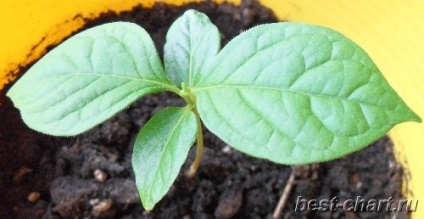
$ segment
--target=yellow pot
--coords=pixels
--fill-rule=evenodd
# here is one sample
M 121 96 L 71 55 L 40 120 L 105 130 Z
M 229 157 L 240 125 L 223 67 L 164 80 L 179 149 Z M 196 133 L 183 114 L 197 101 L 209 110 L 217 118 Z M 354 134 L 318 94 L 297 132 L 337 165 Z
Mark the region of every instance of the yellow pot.
M 363 47 L 371 56 L 391 84 L 414 111 L 424 118 L 424 86 L 420 84 L 424 81 L 424 0 L 390 0 L 380 1 L 358 0 L 345 1 L 335 0 L 261 0 L 262 4 L 273 9 L 279 18 L 294 21 L 300 21 L 330 27 L 343 33 Z M 0 90 L 15 77 L 8 73 L 16 71 L 18 65 L 25 65 L 41 56 L 47 46 L 58 42 L 83 25 L 83 18 L 96 16 L 101 12 L 108 10 L 122 11 L 127 10 L 140 3 L 146 6 L 152 6 L 156 0 L 87 0 L 60 1 L 54 0 L 21 0 L 17 2 L 10 0 L 2 0 L 0 4 L 0 62 Z M 424 146 L 424 124 L 406 123 L 397 126 L 389 133 L 395 144 L 397 159 L 402 162 L 406 170 L 404 188 L 404 193 L 409 199 L 424 200 L 424 174 L 420 174 L 420 169 L 424 164 L 424 150 L 419 146 Z M 194 1 L 184 0 L 157 0 L 157 2 L 180 4 Z M 424 211 L 419 208 L 412 214 L 413 218 L 424 218 Z M 228 0 L 238 5 L 241 0 Z

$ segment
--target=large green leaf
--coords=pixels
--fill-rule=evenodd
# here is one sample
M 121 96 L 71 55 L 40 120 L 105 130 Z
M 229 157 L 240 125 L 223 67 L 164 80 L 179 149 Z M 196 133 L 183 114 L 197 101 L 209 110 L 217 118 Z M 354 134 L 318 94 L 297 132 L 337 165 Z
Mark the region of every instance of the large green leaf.
M 217 54 L 220 48 L 220 35 L 218 30 L 215 25 L 213 25 L 205 14 L 192 10 L 188 10 L 172 24 L 167 34 L 167 41 L 164 48 L 164 58 L 165 68 L 171 79 L 177 86 L 184 82 L 190 87 L 202 72 L 203 68 L 209 60 Z
M 234 39 L 219 53 L 207 72 L 193 90 L 197 97 L 199 113 L 207 128 L 235 148 L 253 156 L 264 158 L 280 163 L 295 164 L 322 161 L 336 158 L 360 149 L 383 135 L 396 124 L 409 120 L 420 121 L 419 117 L 410 110 L 389 85 L 368 55 L 355 44 L 340 34 L 325 28 L 296 23 L 275 23 L 256 27 L 245 32 Z
M 197 131 L 197 121 L 194 113 L 188 108 L 169 107 L 162 110 L 147 122 L 138 135 L 134 147 L 132 159 L 132 163 L 136 179 L 136 183 L 140 196 L 143 205 L 146 210 L 151 210 L 154 206 L 167 192 L 179 173 L 181 167 L 185 161 L 189 150 L 194 141 Z
M 134 24 L 122 22 L 118 22 L 98 26 L 80 33 L 64 42 L 41 59 L 11 88 L 8 94 L 12 99 L 16 107 L 20 109 L 23 120 L 32 128 L 41 132 L 54 135 L 74 135 L 87 130 L 100 123 L 126 107 L 138 98 L 146 94 L 160 91 L 176 89 L 167 78 L 153 43 L 151 39 L 144 29 Z

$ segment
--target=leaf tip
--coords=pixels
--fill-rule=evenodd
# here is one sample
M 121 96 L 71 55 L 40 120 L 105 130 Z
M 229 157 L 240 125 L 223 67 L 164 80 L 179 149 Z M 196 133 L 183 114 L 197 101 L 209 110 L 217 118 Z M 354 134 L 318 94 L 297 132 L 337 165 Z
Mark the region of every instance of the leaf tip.
M 411 109 L 408 106 L 408 114 L 404 117 L 406 117 L 405 122 L 408 121 L 414 122 L 421 123 L 422 121 L 421 117 Z
M 153 209 L 155 205 L 155 204 L 150 203 L 146 203 L 142 202 L 143 208 L 147 211 L 145 212 L 150 213 Z
M 414 115 L 412 119 L 411 120 L 411 121 L 421 123 L 422 121 L 421 117 L 419 116 L 415 113 L 412 115 Z
M 6 92 L 6 96 L 10 98 L 13 102 L 15 102 L 15 98 L 17 98 L 18 93 L 19 89 L 16 89 L 16 84 L 19 82 L 15 83 L 15 85 L 11 86 L 9 90 Z
M 152 211 L 158 201 L 154 201 L 151 197 L 144 195 L 139 191 L 139 195 L 141 203 L 146 212 L 149 213 Z

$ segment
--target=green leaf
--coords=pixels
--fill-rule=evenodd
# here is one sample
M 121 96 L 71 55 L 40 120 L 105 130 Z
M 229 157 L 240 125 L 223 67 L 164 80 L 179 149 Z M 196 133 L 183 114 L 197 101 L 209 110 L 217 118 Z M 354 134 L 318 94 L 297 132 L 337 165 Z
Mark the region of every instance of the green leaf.
M 409 109 L 390 86 L 367 54 L 355 44 L 337 32 L 325 28 L 296 23 L 278 23 L 259 26 L 245 32 L 234 39 L 219 53 L 207 72 L 193 90 L 197 97 L 198 110 L 206 127 L 230 145 L 250 155 L 286 164 L 295 164 L 308 163 L 333 159 L 358 150 L 382 136 L 396 124 L 407 121 L 420 121 L 419 117 Z
M 188 10 L 172 24 L 167 34 L 166 39 L 167 41 L 164 48 L 164 61 L 166 71 L 173 82 L 179 86 L 183 82 L 190 86 L 198 79 L 199 75 L 203 73 L 203 69 L 207 62 L 218 53 L 220 46 L 220 34 L 216 26 L 211 23 L 209 19 L 205 14 L 192 10 Z
M 144 29 L 134 24 L 122 22 L 104 24 L 84 31 L 65 41 L 38 61 L 8 92 L 16 107 L 20 109 L 22 117 L 29 127 L 44 133 L 65 136 L 79 134 L 102 122 L 126 107 L 134 101 L 144 95 L 165 90 L 173 90 L 178 89 L 171 84 L 164 71 L 157 52 L 151 39 Z
M 136 179 L 136 183 L 143 206 L 147 210 L 151 210 L 154 206 L 167 192 L 176 178 L 179 172 L 181 167 L 186 159 L 189 149 L 193 143 L 197 132 L 197 121 L 194 113 L 187 107 L 183 108 L 171 107 L 163 109 L 159 112 L 147 122 L 138 135 L 135 144 L 132 157 L 132 163 Z

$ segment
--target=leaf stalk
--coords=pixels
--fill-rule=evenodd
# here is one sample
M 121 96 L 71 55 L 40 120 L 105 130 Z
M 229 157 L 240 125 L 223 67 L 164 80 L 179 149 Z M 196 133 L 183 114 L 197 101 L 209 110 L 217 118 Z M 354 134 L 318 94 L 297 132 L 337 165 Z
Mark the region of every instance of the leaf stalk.
M 197 171 L 200 165 L 202 158 L 203 151 L 204 145 L 203 133 L 202 129 L 202 125 L 201 121 L 197 108 L 194 108 L 193 111 L 195 113 L 197 121 L 198 127 L 197 137 L 196 142 L 197 145 L 196 150 L 196 154 L 195 159 L 191 165 L 189 169 L 186 173 L 186 176 L 189 178 L 193 178 Z

